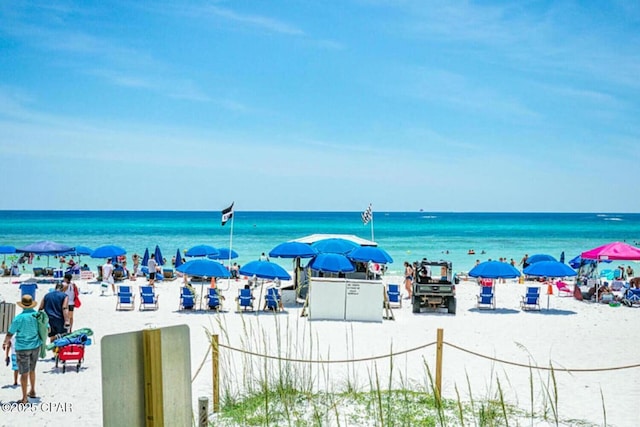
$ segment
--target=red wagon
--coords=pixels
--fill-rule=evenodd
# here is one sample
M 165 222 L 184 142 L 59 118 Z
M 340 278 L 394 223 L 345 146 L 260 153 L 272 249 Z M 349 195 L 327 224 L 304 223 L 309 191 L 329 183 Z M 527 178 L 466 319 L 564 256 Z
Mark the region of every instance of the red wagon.
M 84 354 L 85 346 L 82 344 L 70 344 L 58 348 L 56 359 L 56 363 L 55 367 L 58 368 L 58 362 L 61 361 L 62 363 L 62 372 L 64 373 L 66 370 L 66 361 L 76 361 L 76 372 L 78 372 L 84 359 Z

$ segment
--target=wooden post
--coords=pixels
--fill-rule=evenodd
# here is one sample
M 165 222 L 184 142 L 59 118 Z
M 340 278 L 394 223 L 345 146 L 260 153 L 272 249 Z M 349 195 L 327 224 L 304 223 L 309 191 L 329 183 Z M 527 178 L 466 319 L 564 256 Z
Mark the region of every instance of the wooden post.
M 208 414 L 208 406 L 209 402 L 207 397 L 204 396 L 199 398 L 198 402 L 199 408 L 199 422 L 198 426 L 201 427 L 208 427 L 209 425 Z
M 212 359 L 213 399 L 213 412 L 218 413 L 220 408 L 219 407 L 219 356 L 218 337 L 217 333 L 212 336 Z
M 436 388 L 437 394 L 436 398 L 439 400 L 441 397 L 442 372 L 442 365 L 443 343 L 443 329 L 438 327 L 437 332 L 437 337 L 436 360 Z
M 145 401 L 145 419 L 147 427 L 164 427 L 163 392 L 162 359 L 161 344 L 161 329 L 144 329 L 143 334 L 144 377 Z

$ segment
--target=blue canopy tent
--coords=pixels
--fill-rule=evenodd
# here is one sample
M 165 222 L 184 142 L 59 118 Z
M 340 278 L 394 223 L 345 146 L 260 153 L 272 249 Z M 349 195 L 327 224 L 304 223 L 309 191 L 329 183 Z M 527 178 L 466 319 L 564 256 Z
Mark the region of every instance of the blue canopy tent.
M 16 252 L 21 253 L 31 253 L 38 254 L 47 255 L 47 268 L 49 265 L 49 255 L 58 255 L 73 250 L 73 247 L 67 245 L 61 244 L 51 241 L 39 241 L 21 248 L 16 249 Z

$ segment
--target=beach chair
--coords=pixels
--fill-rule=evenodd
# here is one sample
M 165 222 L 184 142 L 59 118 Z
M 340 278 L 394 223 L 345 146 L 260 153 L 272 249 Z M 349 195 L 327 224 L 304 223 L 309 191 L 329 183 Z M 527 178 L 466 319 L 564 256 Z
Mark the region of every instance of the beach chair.
M 541 310 L 539 301 L 540 295 L 540 287 L 527 287 L 526 294 L 522 297 L 521 306 L 521 310 Z
M 212 310 L 220 311 L 222 309 L 222 305 L 221 300 L 222 298 L 218 289 L 219 288 L 214 288 L 208 287 L 208 294 L 206 297 L 208 300 L 208 308 Z
M 132 291 L 131 286 L 120 285 L 122 286 L 118 286 L 117 297 L 116 310 L 133 310 L 135 307 L 135 296 Z
M 193 292 L 188 287 L 184 286 L 181 288 L 180 299 L 179 310 L 190 310 L 194 308 L 195 304 L 195 296 Z
M 120 267 L 116 268 L 115 268 L 113 272 L 114 281 L 123 281 L 124 279 L 124 269 Z
M 494 290 L 494 286 L 482 286 L 480 294 L 477 297 L 477 309 L 496 309 L 496 304 Z
M 400 285 L 396 284 L 391 284 L 387 284 L 387 290 L 386 288 L 387 298 L 390 305 L 392 304 L 398 307 L 402 307 L 402 300 L 400 288 Z
M 265 310 L 282 311 L 281 297 L 279 293 L 277 288 L 268 288 L 265 297 Z
M 19 286 L 21 293 L 21 297 L 25 295 L 31 295 L 32 298 L 35 302 L 36 298 L 37 283 L 33 282 L 24 282 L 19 285 Z
M 557 281 L 556 283 L 556 287 L 558 291 L 558 296 L 573 296 L 574 294 L 574 290 L 569 287 L 565 282 L 561 281 Z
M 630 307 L 635 306 L 640 306 L 640 289 L 636 288 L 631 288 L 626 290 L 624 297 L 622 301 L 624 304 Z
M 155 293 L 155 290 L 153 286 L 140 286 L 140 296 L 141 300 L 140 301 L 139 310 L 148 310 L 146 309 L 157 310 L 158 308 L 158 297 Z
M 163 269 L 163 273 L 162 275 L 164 280 L 175 280 L 177 277 L 173 269 Z
M 251 289 L 246 289 L 242 288 L 244 289 L 239 289 L 239 293 L 236 299 L 237 303 L 237 312 L 244 311 L 248 310 L 253 312 L 253 304 L 254 298 Z

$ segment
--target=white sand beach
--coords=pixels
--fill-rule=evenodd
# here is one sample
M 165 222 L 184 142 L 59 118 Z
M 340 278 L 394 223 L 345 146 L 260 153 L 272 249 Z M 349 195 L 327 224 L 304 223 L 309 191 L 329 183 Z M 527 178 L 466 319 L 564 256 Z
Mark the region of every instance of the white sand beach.
M 69 425 L 102 425 L 101 339 L 107 335 L 156 327 L 186 324 L 191 329 L 191 371 L 194 376 L 206 356 L 209 343 L 204 328 L 224 334 L 219 341 L 237 348 L 249 348 L 260 353 L 277 351 L 276 334 L 293 336 L 297 344 L 288 344 L 287 354 L 302 358 L 357 359 L 399 352 L 436 341 L 437 328 L 444 328 L 444 341 L 487 357 L 481 357 L 444 345 L 442 393 L 445 398 L 456 399 L 456 388 L 464 401 L 469 399 L 469 382 L 476 400 L 496 397 L 498 377 L 507 402 L 529 410 L 533 381 L 536 410 L 540 411 L 548 397 L 543 386 L 553 387 L 549 372 L 509 365 L 495 360 L 549 367 L 594 370 L 590 372 L 556 372 L 558 411 L 561 425 L 572 425 L 571 420 L 584 420 L 595 425 L 604 425 L 603 404 L 606 408 L 606 424 L 610 426 L 637 426 L 640 397 L 640 367 L 605 371 L 600 369 L 637 365 L 640 361 L 636 343 L 640 342 L 640 309 L 580 302 L 570 297 L 550 296 L 547 310 L 547 295 L 541 297 L 543 311 L 525 312 L 520 309 L 520 301 L 526 286 L 512 281 L 496 285 L 497 310 L 478 310 L 476 306 L 477 284 L 463 281 L 457 288 L 458 306 L 456 315 L 428 312 L 413 315 L 409 301 L 394 310 L 395 319 L 380 323 L 313 321 L 300 316 L 302 305 L 288 305 L 284 314 L 264 312 L 240 314 L 236 312 L 234 298 L 244 281 L 231 281 L 229 289 L 224 291 L 226 313 L 178 312 L 180 280 L 158 283 L 159 310 L 153 311 L 115 311 L 116 296 L 100 296 L 100 284 L 80 281 L 82 305 L 75 313 L 75 328 L 89 327 L 94 331 L 93 344 L 87 347 L 81 372 L 56 370 L 53 360 L 39 360 L 37 367 L 37 403 L 69 404 L 65 412 L 39 409 L 29 413 L 3 412 L 0 421 L 1 426 L 34 425 L 50 426 Z M 309 367 L 320 390 L 339 390 L 347 381 L 368 385 L 372 370 L 377 369 L 381 378 L 392 378 L 397 384 L 426 383 L 425 361 L 434 372 L 436 347 L 432 346 L 395 357 L 393 372 L 389 373 L 390 362 L 384 358 L 374 362 Z M 222 347 L 221 352 L 221 387 L 231 383 L 242 387 L 234 378 L 247 358 Z M 192 384 L 193 410 L 196 415 L 198 396 L 213 396 L 210 354 Z M 20 389 L 12 386 L 12 370 L 4 366 L 0 371 L 0 402 L 12 402 L 20 397 Z M 0 295 L 7 301 L 18 301 L 20 293 L 18 286 L 5 277 L 0 280 Z M 38 301 L 51 285 L 41 285 L 37 295 Z M 401 283 L 401 277 L 385 277 L 387 283 Z M 260 340 L 248 345 L 246 332 Z M 127 282 L 136 288 L 147 281 Z M 239 370 L 228 373 L 228 367 L 236 364 Z M 220 289 L 227 288 L 227 280 L 221 280 Z M 259 367 L 263 360 L 252 360 Z

